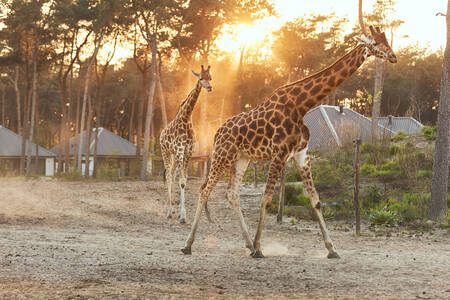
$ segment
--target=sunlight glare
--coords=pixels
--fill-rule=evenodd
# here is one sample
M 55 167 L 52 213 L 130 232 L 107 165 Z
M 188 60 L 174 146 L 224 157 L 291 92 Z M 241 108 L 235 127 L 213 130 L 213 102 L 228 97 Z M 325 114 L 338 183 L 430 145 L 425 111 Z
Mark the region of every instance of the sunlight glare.
M 255 47 L 255 45 L 264 41 L 267 37 L 271 35 L 272 31 L 278 27 L 276 23 L 268 22 L 268 17 L 262 22 L 256 23 L 251 25 L 243 23 L 232 26 L 225 28 L 222 34 L 218 39 L 216 43 L 219 49 L 226 52 L 235 53 L 239 55 L 240 50 L 244 47 L 248 49 L 248 48 Z

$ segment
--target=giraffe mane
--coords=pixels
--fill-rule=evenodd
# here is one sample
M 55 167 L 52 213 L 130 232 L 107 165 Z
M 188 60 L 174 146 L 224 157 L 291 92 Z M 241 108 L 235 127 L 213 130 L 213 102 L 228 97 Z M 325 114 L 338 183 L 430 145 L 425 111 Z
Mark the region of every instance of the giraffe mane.
M 335 61 L 335 62 L 321 70 L 306 77 L 288 84 L 282 86 L 274 90 L 271 94 L 271 95 L 277 92 L 278 90 L 286 88 L 297 84 L 303 81 L 305 81 L 326 72 L 327 70 L 331 69 L 340 61 L 351 55 L 352 52 L 358 48 L 366 46 L 364 44 L 360 44 L 352 50 L 347 53 Z

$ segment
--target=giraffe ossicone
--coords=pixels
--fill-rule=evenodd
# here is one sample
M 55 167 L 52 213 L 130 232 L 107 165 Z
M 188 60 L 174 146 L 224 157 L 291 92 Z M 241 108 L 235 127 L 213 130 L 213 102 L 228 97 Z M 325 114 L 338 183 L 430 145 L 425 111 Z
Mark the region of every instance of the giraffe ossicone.
M 293 157 L 301 176 L 303 184 L 309 194 L 311 206 L 318 221 L 325 245 L 328 251 L 328 258 L 339 258 L 327 229 L 321 210 L 321 206 L 318 194 L 313 183 L 310 160 L 307 150 L 309 139 L 309 131 L 303 122 L 303 118 L 309 110 L 321 104 L 322 100 L 360 67 L 367 57 L 372 55 L 395 63 L 397 59 L 387 41 L 384 33 L 371 27 L 371 39 L 374 43 L 363 40 L 359 45 L 328 67 L 304 79 L 279 87 L 263 102 L 251 110 L 239 114 L 227 120 L 217 131 L 215 135 L 210 171 L 207 178 L 201 187 L 196 212 L 190 233 L 182 250 L 183 254 L 191 254 L 191 247 L 194 241 L 201 214 L 215 185 L 225 172 L 230 172 L 230 177 L 226 197 L 235 213 L 240 225 L 245 244 L 250 249 L 252 257 L 257 258 L 263 257 L 261 246 L 261 237 L 265 219 L 267 205 L 271 202 L 275 185 L 288 158 Z M 269 160 L 269 167 L 265 189 L 261 201 L 259 222 L 255 237 L 251 240 L 240 206 L 239 193 L 243 175 L 250 160 L 254 161 Z
M 210 65 L 206 70 L 202 64 L 200 73 L 192 71 L 198 79 L 194 88 L 187 97 L 181 104 L 174 119 L 162 131 L 160 137 L 160 141 L 162 156 L 164 164 L 164 177 L 167 184 L 168 192 L 168 206 L 167 217 L 171 219 L 173 202 L 172 195 L 172 185 L 177 172 L 179 176 L 180 198 L 180 207 L 179 218 L 181 223 L 186 223 L 185 193 L 187 178 L 188 164 L 192 154 L 195 135 L 191 118 L 193 110 L 197 101 L 202 88 L 205 88 L 208 92 L 213 91 L 210 82 L 212 79 L 210 72 Z M 211 221 L 207 208 L 205 206 L 205 211 L 209 220 Z

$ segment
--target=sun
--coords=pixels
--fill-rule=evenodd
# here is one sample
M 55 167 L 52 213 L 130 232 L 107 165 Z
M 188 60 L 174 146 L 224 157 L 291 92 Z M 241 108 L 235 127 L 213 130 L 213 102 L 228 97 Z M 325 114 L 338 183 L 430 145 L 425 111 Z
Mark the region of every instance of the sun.
M 263 41 L 271 34 L 271 30 L 268 30 L 267 24 L 260 23 L 250 24 L 246 24 L 242 23 L 224 28 L 223 32 L 217 40 L 216 44 L 220 50 L 227 52 L 234 53 L 238 53 L 243 47 L 247 48 L 252 47 Z

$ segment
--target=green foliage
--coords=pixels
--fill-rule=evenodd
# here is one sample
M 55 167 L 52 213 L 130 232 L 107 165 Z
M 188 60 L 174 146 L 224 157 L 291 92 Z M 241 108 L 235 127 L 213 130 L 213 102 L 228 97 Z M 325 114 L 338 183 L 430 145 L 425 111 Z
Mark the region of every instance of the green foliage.
M 397 142 L 399 141 L 403 141 L 408 135 L 405 131 L 401 130 L 399 130 L 395 135 L 391 137 L 391 141 Z
M 362 175 L 366 175 L 371 176 L 375 175 L 376 171 L 376 166 L 372 164 L 368 163 L 363 163 L 360 169 Z
M 84 179 L 81 172 L 76 168 L 70 168 L 69 170 L 61 174 L 60 180 L 65 181 L 79 181 Z
M 378 165 L 382 163 L 385 159 L 387 154 L 388 149 L 386 145 L 380 143 L 374 144 L 368 143 L 364 143 L 362 146 L 362 160 L 366 162 L 371 164 Z
M 385 206 L 380 209 L 371 209 L 368 218 L 372 226 L 373 225 L 388 225 L 393 226 L 397 224 L 399 219 L 397 214 L 393 211 L 390 210 Z
M 437 127 L 435 126 L 425 126 L 421 128 L 421 131 L 423 135 L 426 140 L 435 140 L 437 135 Z
M 404 148 L 403 146 L 397 144 L 393 144 L 389 147 L 388 151 L 390 156 L 391 155 L 392 156 L 400 153 Z
M 385 197 L 383 190 L 378 186 L 376 185 L 369 185 L 367 189 L 366 194 L 363 198 L 363 207 L 368 207 L 372 208 L 377 206 L 382 202 Z
M 304 190 L 302 186 L 296 185 L 286 185 L 285 188 L 285 205 L 302 206 L 311 207 L 309 198 L 308 196 L 304 194 Z
M 431 178 L 432 174 L 432 171 L 430 170 L 418 170 L 417 173 L 417 179 Z
M 407 193 L 402 196 L 401 202 L 395 198 L 391 198 L 389 203 L 390 209 L 394 211 L 401 216 L 403 220 L 409 222 L 415 220 L 427 217 L 430 198 L 430 194 L 418 193 Z
M 375 172 L 375 176 L 385 180 L 392 179 L 399 176 L 400 174 L 399 168 L 400 169 L 398 162 L 394 161 L 389 161 L 380 166 L 381 167 Z

